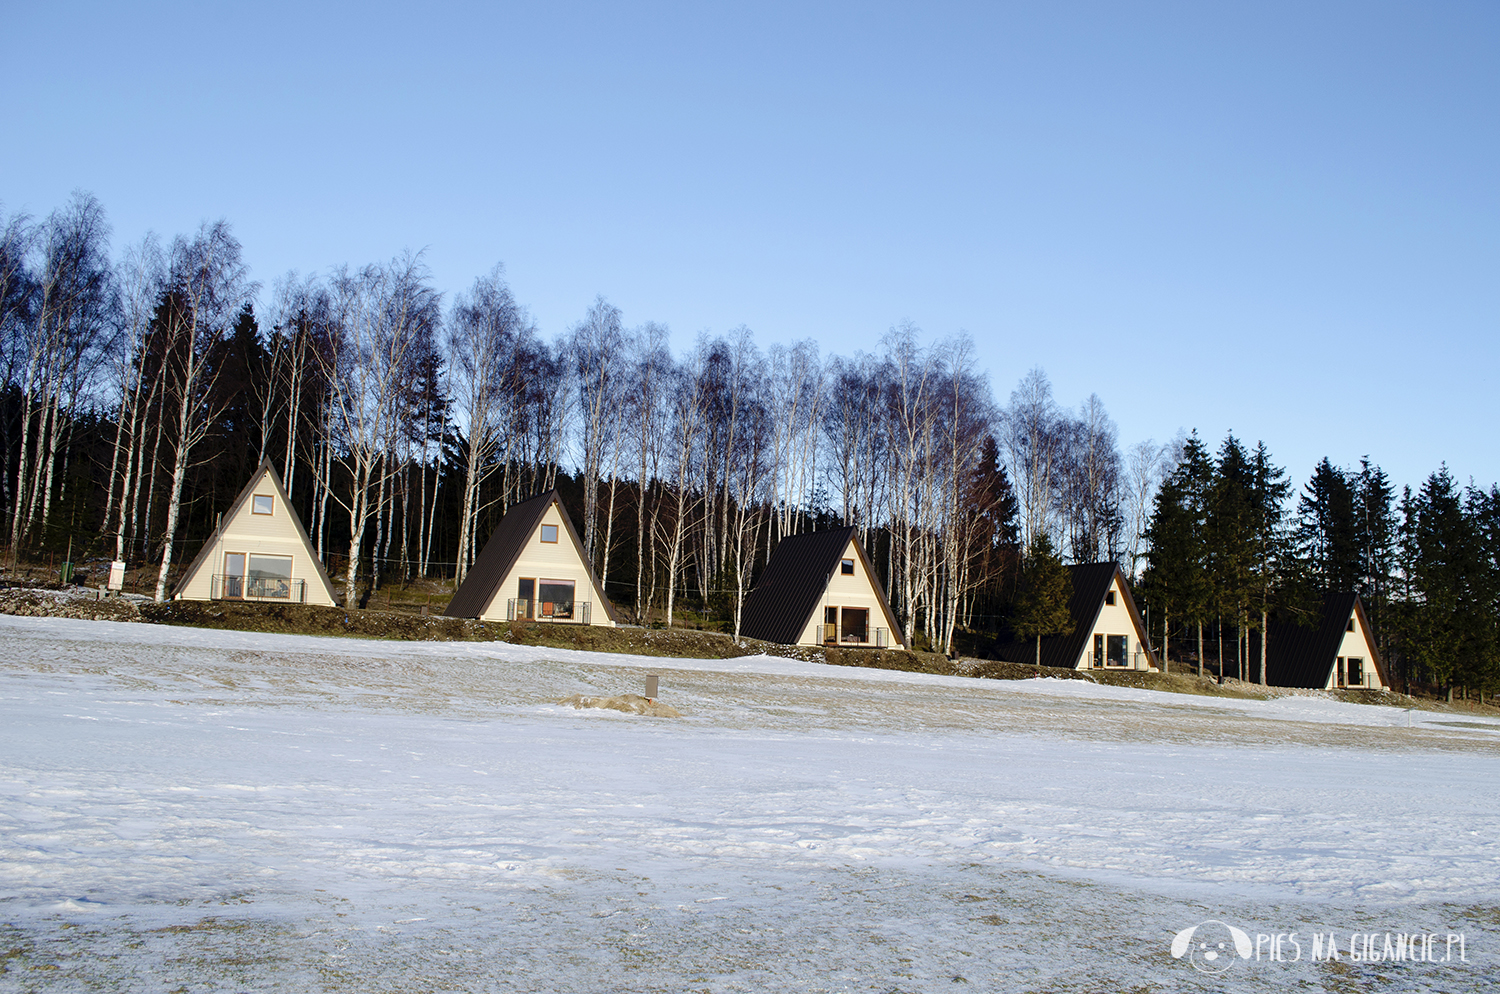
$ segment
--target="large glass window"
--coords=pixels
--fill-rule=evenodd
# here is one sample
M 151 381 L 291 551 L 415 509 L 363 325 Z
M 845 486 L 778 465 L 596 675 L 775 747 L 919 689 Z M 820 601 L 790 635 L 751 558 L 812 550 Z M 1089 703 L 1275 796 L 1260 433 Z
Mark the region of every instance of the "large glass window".
M 270 556 L 252 554 L 248 556 L 247 595 L 254 597 L 279 598 L 291 598 L 292 557 Z
M 1363 686 L 1364 682 L 1362 659 L 1351 657 L 1346 660 L 1347 682 L 1348 686 Z
M 1128 637 L 1123 635 L 1108 635 L 1107 640 L 1107 654 L 1108 666 L 1128 666 Z
M 226 553 L 221 597 L 229 598 L 239 598 L 244 596 L 245 555 L 241 553 Z
M 846 642 L 857 642 L 862 643 L 867 641 L 868 609 L 852 608 L 842 608 L 842 640 Z
M 573 617 L 574 609 L 574 581 L 540 580 L 538 584 L 538 599 L 542 616 L 560 619 L 569 619 Z

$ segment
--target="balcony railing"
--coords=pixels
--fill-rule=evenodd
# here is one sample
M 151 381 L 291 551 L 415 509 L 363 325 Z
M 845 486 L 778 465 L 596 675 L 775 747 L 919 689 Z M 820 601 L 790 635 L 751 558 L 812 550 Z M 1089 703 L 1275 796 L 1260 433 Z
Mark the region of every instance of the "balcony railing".
M 305 603 L 306 582 L 300 579 L 268 577 L 248 577 L 236 575 L 212 575 L 211 599 L 273 600 Z
M 820 625 L 823 644 L 833 644 L 885 648 L 890 645 L 889 631 L 885 628 L 847 628 L 834 624 L 825 623 Z
M 1091 668 L 1132 669 L 1142 669 L 1147 668 L 1145 664 L 1147 657 L 1144 652 L 1137 650 L 1133 655 L 1133 661 L 1120 661 L 1110 660 L 1107 656 L 1103 658 L 1097 657 L 1093 651 L 1086 652 L 1086 667 Z
M 569 613 L 559 613 L 555 604 L 548 602 L 530 602 L 524 598 L 512 598 L 507 601 L 506 621 L 514 621 L 518 620 L 591 625 L 591 602 L 574 602 Z

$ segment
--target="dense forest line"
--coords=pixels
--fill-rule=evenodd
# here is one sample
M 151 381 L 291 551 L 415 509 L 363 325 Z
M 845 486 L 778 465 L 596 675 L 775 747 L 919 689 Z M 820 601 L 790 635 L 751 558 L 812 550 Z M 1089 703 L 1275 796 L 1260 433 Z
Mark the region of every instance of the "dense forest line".
M 1385 656 L 1398 680 L 1494 690 L 1500 671 L 1500 489 L 1458 485 L 1443 468 L 1400 494 L 1375 463 L 1344 469 L 1323 461 L 1299 490 L 1266 450 L 1227 436 L 1214 453 L 1195 435 L 1123 448 L 1100 398 L 1063 408 L 1040 369 L 1027 372 L 1001 405 L 963 335 L 930 343 L 910 324 L 890 329 L 870 353 L 823 357 L 814 341 L 761 348 L 748 328 L 699 337 L 693 349 L 674 355 L 666 327 L 649 322 L 633 327 L 602 297 L 569 330 L 548 340 L 513 295 L 499 267 L 445 300 L 418 255 L 256 284 L 230 227 L 221 221 L 163 243 L 151 235 L 113 257 L 104 208 L 84 193 L 42 219 L 0 211 L 0 510 L 10 562 L 62 551 L 152 565 L 161 598 L 260 459 L 270 458 L 349 604 L 386 582 L 463 575 L 507 506 L 554 487 L 562 493 L 611 600 L 638 622 L 671 624 L 685 608 L 737 632 L 742 600 L 780 537 L 842 523 L 857 526 L 910 642 L 951 652 L 958 632 L 1008 638 L 1049 634 L 1059 623 L 1054 579 L 1063 562 L 1118 561 L 1137 586 L 1155 641 L 1174 658 L 1231 670 L 1272 617 L 1310 617 L 1325 590 L 1360 591 Z

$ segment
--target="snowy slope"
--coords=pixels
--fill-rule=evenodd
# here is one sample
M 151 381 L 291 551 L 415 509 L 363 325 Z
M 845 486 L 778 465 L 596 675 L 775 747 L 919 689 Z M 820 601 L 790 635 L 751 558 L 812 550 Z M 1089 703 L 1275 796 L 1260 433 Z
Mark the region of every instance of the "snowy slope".
M 0 949 L 13 948 L 0 989 L 84 989 L 104 977 L 122 990 L 165 990 L 178 980 L 216 989 L 827 990 L 951 989 L 955 978 L 1000 990 L 1088 990 L 1130 985 L 1225 989 L 1166 954 L 1173 932 L 1209 917 L 1239 922 L 1249 931 L 1463 932 L 1469 964 L 1240 963 L 1232 989 L 1268 989 L 1336 975 L 1380 989 L 1476 990 L 1497 979 L 1497 826 L 1500 723 L 1299 697 L 1262 702 L 1194 698 L 1070 681 L 986 681 L 831 667 L 776 658 L 665 660 L 493 644 L 375 642 L 0 616 Z M 645 672 L 662 674 L 662 697 L 686 717 L 654 719 L 553 705 L 568 694 L 639 692 Z

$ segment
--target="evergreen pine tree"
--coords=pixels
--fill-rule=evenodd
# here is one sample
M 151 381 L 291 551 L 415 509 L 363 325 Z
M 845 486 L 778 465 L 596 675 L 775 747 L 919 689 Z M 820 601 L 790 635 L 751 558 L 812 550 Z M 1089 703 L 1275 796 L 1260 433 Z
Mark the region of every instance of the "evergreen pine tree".
M 1500 684 L 1500 486 L 1492 486 L 1488 492 L 1471 485 L 1466 494 L 1465 511 L 1473 553 L 1469 580 L 1471 608 L 1468 614 L 1471 631 L 1470 665 L 1464 676 L 1465 683 L 1484 693 L 1493 693 Z
M 1309 566 L 1312 579 L 1320 592 L 1341 591 L 1357 591 L 1362 577 L 1360 550 L 1356 519 L 1354 489 L 1347 475 L 1325 457 L 1317 466 L 1299 501 L 1296 537 L 1300 553 Z
M 1236 671 L 1238 677 L 1244 678 L 1241 636 L 1245 632 L 1247 611 L 1254 586 L 1254 561 L 1257 550 L 1255 523 L 1256 514 L 1253 471 L 1243 445 L 1230 433 L 1222 445 L 1214 471 L 1205 526 L 1205 550 L 1212 587 L 1212 609 L 1219 622 L 1219 674 L 1221 682 L 1224 675 L 1222 624 L 1224 618 L 1232 619 L 1236 633 Z
M 1284 526 L 1285 506 L 1291 487 L 1284 470 L 1272 464 L 1265 445 L 1262 441 L 1257 447 L 1251 466 L 1252 490 L 1252 526 L 1255 554 L 1251 569 L 1251 584 L 1254 598 L 1259 602 L 1260 657 L 1258 662 L 1259 680 L 1262 686 L 1267 684 L 1269 621 L 1270 612 L 1296 585 L 1290 581 L 1295 562 L 1289 536 Z
M 1361 471 L 1353 479 L 1355 506 L 1355 530 L 1362 574 L 1358 590 L 1364 602 L 1376 642 L 1383 654 L 1386 643 L 1385 623 L 1391 584 L 1395 569 L 1395 545 L 1397 525 L 1393 507 L 1394 488 L 1384 471 L 1366 457 L 1361 460 Z
M 1022 568 L 1020 587 L 1011 627 L 1019 636 L 1036 639 L 1036 663 L 1040 666 L 1040 642 L 1042 637 L 1064 633 L 1071 629 L 1072 621 L 1068 606 L 1072 593 L 1071 577 L 1054 550 L 1049 536 L 1041 532 L 1028 549 Z
M 1482 571 L 1478 536 L 1446 466 L 1429 477 L 1417 494 L 1403 502 L 1402 540 L 1411 589 L 1404 643 L 1409 658 L 1422 673 L 1447 690 L 1451 701 L 1454 685 L 1482 672 L 1483 640 L 1481 634 L 1487 622 L 1483 597 L 1473 582 Z
M 1148 549 L 1142 584 L 1143 597 L 1162 614 L 1162 659 L 1165 666 L 1170 649 L 1170 627 L 1173 620 L 1198 624 L 1198 675 L 1202 674 L 1202 623 L 1208 612 L 1211 591 L 1207 570 L 1206 541 L 1207 506 L 1214 473 L 1209 455 L 1194 431 L 1185 444 L 1181 460 L 1159 489 L 1147 531 Z

